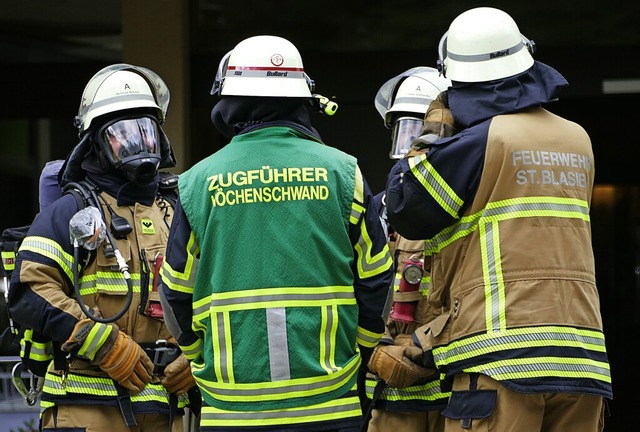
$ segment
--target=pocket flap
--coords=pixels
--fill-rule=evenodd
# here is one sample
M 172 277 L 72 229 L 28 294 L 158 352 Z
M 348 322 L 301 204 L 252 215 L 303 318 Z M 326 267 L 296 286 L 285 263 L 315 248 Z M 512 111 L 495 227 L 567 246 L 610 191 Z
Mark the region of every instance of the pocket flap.
M 481 419 L 489 417 L 493 413 L 497 397 L 497 390 L 465 390 L 461 391 L 452 391 L 448 405 L 441 413 L 446 417 L 450 419 L 460 420 L 465 419 Z

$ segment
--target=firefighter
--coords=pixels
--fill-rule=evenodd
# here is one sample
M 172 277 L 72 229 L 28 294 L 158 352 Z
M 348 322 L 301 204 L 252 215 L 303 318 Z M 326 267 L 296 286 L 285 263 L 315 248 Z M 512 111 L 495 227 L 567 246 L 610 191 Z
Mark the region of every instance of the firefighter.
M 429 67 L 414 67 L 385 82 L 376 95 L 374 103 L 384 122 L 384 126 L 392 131 L 389 158 L 395 160 L 419 154 L 422 150 L 411 146 L 416 139 L 427 134 L 423 127 L 425 115 L 430 103 L 443 91 L 449 87 L 450 82 L 441 76 L 437 69 Z M 397 349 L 411 340 L 411 335 L 415 329 L 436 317 L 441 311 L 428 306 L 427 298 L 430 283 L 429 268 L 429 257 L 424 256 L 424 241 L 405 239 L 389 226 L 388 231 L 391 236 L 395 272 L 393 306 L 387 324 L 387 331 L 383 340 L 390 348 L 381 345 L 376 351 Z M 402 388 L 384 386 L 384 381 L 369 373 L 366 380 L 367 396 L 372 401 L 371 418 L 368 424 L 368 432 L 381 432 L 395 430 L 411 432 L 438 432 L 444 429 L 444 419 L 439 412 L 445 408 L 449 394 L 440 389 L 438 373 L 427 377 L 414 377 L 421 382 Z M 379 211 L 386 221 L 383 192 Z
M 186 357 L 177 348 L 160 312 L 157 288 L 157 272 L 164 254 L 173 212 L 172 203 L 162 192 L 159 169 L 176 166 L 173 151 L 162 129 L 169 101 L 169 91 L 160 77 L 146 68 L 125 64 L 115 64 L 99 70 L 86 85 L 75 122 L 79 132 L 79 142 L 66 159 L 59 173 L 59 184 L 68 192 L 44 208 L 35 218 L 19 250 L 11 284 L 9 302 L 13 318 L 25 327 L 49 339 L 54 350 L 41 397 L 41 430 L 57 430 L 182 431 L 184 409 L 195 386 Z M 87 228 L 88 236 L 74 238 L 75 231 Z M 122 143 L 127 143 L 128 152 L 117 151 Z
M 453 20 L 441 44 L 442 74 L 453 82 L 444 99 L 461 131 L 451 137 L 437 140 L 424 155 L 398 161 L 391 171 L 386 188 L 387 215 L 392 226 L 406 238 L 426 239 L 425 253 L 432 255 L 430 302 L 434 307 L 444 307 L 446 312 L 414 332 L 413 339 L 421 353 L 410 352 L 410 357 L 425 367 L 437 367 L 453 391 L 445 411 L 445 431 L 498 430 L 505 432 L 595 432 L 603 429 L 605 405 L 612 396 L 612 386 L 595 276 L 589 216 L 594 178 L 594 161 L 590 138 L 581 126 L 555 115 L 542 106 L 557 99 L 559 92 L 568 85 L 563 75 L 533 58 L 534 43 L 522 35 L 513 18 L 500 9 L 481 7 L 468 10 Z
M 190 362 L 203 399 L 200 427 L 202 431 L 359 431 L 362 420 L 356 377 L 385 330 L 382 314 L 392 276 L 392 261 L 370 190 L 354 157 L 324 144 L 311 124 L 307 106 L 312 96 L 313 83 L 305 73 L 300 53 L 291 42 L 278 36 L 260 35 L 242 40 L 222 59 L 212 92 L 221 96 L 211 113 L 214 126 L 230 140 L 227 145 L 180 175 L 179 200 L 161 274 L 161 297 L 165 311 L 171 311 L 167 322 Z

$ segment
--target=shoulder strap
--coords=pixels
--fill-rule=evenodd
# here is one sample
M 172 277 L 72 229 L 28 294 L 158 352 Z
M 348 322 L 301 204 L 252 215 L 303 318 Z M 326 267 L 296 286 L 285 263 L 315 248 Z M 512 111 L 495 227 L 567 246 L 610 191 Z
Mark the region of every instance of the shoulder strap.
M 179 176 L 170 172 L 161 171 L 159 173 L 160 177 L 159 186 L 159 192 L 162 197 L 168 201 L 175 208 L 178 198 L 178 182 Z
M 84 208 L 90 205 L 94 205 L 98 203 L 93 203 L 93 199 L 91 195 L 92 190 L 96 189 L 96 187 L 90 183 L 85 180 L 82 180 L 78 182 L 71 182 L 65 185 L 63 189 L 63 194 L 71 193 L 75 197 L 79 210 Z

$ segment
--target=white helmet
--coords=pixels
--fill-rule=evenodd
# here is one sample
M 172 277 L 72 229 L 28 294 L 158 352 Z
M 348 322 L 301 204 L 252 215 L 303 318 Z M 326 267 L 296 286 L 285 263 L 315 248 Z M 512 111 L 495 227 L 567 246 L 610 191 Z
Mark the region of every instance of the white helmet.
M 532 55 L 534 44 L 521 34 L 516 23 L 511 16 L 501 10 L 489 7 L 478 7 L 464 12 L 453 20 L 440 45 L 441 51 L 440 56 L 444 75 L 453 81 L 464 82 L 482 82 L 509 77 L 523 72 L 531 67 L 534 63 Z
M 164 122 L 170 98 L 169 90 L 163 80 L 154 72 L 146 68 L 124 64 L 115 64 L 101 70 L 94 75 L 85 87 L 78 113 L 75 119 L 75 124 L 81 136 L 89 129 L 93 120 L 97 117 L 107 114 L 130 109 L 141 108 L 151 109 L 155 114 L 160 125 Z
M 238 43 L 230 53 L 222 61 L 212 94 L 219 90 L 220 96 L 252 96 L 275 97 L 301 97 L 310 98 L 314 82 L 306 75 L 300 54 L 295 46 L 287 40 L 278 36 L 262 35 L 248 38 Z
M 385 127 L 392 128 L 392 146 L 389 156 L 393 159 L 403 158 L 409 150 L 414 139 L 420 135 L 423 123 L 423 119 L 429 105 L 439 94 L 450 86 L 451 82 L 440 75 L 437 69 L 428 67 L 414 67 L 385 82 L 376 94 L 374 104 L 384 121 Z

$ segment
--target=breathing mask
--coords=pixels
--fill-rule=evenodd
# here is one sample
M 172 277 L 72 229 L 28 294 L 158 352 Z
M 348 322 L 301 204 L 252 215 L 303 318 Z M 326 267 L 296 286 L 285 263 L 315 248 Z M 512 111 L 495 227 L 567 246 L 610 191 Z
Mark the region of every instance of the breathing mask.
M 161 154 L 160 145 L 161 135 L 160 128 L 155 119 L 151 117 L 139 117 L 135 118 L 118 118 L 106 123 L 98 129 L 96 139 L 103 159 L 127 177 L 130 181 L 145 185 L 154 179 L 161 161 Z

